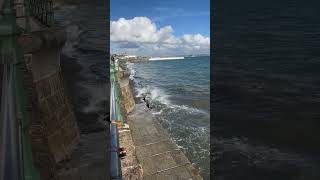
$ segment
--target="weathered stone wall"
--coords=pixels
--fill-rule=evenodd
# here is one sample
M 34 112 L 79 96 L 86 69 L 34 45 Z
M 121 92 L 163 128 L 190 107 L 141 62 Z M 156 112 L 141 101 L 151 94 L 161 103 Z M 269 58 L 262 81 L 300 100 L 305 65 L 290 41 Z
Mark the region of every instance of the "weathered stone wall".
M 25 81 L 27 85 L 25 86 L 31 94 L 29 98 L 31 103 L 31 120 L 30 133 L 32 144 L 33 157 L 35 166 L 39 169 L 41 175 L 41 179 L 52 180 L 57 178 L 57 170 L 61 161 L 69 159 L 75 147 L 78 143 L 80 137 L 77 122 L 74 115 L 73 108 L 66 92 L 63 78 L 61 73 L 60 64 L 60 54 L 65 38 L 63 31 L 56 29 L 47 29 L 42 31 L 34 32 L 30 34 L 21 36 L 19 40 L 21 46 L 25 57 L 26 64 Z
M 75 117 L 69 100 L 65 93 L 61 72 L 60 70 L 56 72 L 45 78 L 35 82 L 35 89 L 38 95 L 37 102 L 39 109 L 40 114 L 40 118 L 44 125 L 47 131 L 48 145 L 50 150 L 54 157 L 56 162 L 59 162 L 67 158 L 71 155 L 73 149 L 77 143 L 79 139 L 79 132 Z
M 124 73 L 127 71 L 120 71 L 118 75 L 119 76 L 118 80 L 119 88 L 120 86 L 121 95 L 121 99 L 123 103 L 124 108 L 127 114 L 128 113 L 129 113 L 134 109 L 135 103 L 132 91 L 131 90 L 130 84 L 129 82 L 129 78 L 128 74 Z
M 39 169 L 42 179 L 55 179 L 57 174 L 57 166 L 58 162 L 67 159 L 71 154 L 79 139 L 79 132 L 75 117 L 69 100 L 65 93 L 64 85 L 60 70 L 57 71 L 39 80 L 34 80 L 32 66 L 32 59 L 29 55 L 25 57 L 26 63 L 26 70 L 24 78 L 25 86 L 28 90 L 29 94 L 29 101 L 31 104 L 31 119 L 30 134 L 32 143 L 33 157 L 35 166 Z

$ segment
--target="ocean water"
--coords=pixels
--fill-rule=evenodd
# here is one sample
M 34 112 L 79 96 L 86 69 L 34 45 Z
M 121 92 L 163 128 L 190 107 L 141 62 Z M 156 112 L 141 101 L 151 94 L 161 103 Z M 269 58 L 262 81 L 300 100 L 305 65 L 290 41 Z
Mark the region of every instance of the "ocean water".
M 210 131 L 209 101 L 210 91 L 210 59 L 207 55 L 202 57 L 189 57 L 183 60 L 149 61 L 150 62 L 128 63 L 127 66 L 131 72 L 130 78 L 133 80 L 136 100 L 141 103 L 143 96 L 150 105 L 151 109 L 154 116 L 169 133 L 171 137 L 183 150 L 188 158 L 199 170 L 204 179 L 209 179 Z
M 61 52 L 68 58 L 62 58 L 62 64 L 80 65 L 81 69 L 79 73 L 75 72 L 81 77 L 74 82 L 68 82 L 68 84 L 73 84 L 77 90 L 71 95 L 75 97 L 75 110 L 81 114 L 78 117 L 80 128 L 84 131 L 88 132 L 95 131 L 96 127 L 100 127 L 103 123 L 103 119 L 106 119 L 109 115 L 109 91 L 108 87 L 109 81 L 109 60 L 107 56 L 109 52 L 107 30 L 109 27 L 109 23 L 107 20 L 107 1 L 94 0 L 90 1 L 82 0 L 78 0 L 71 4 L 66 4 L 55 9 L 55 20 L 58 25 L 64 27 L 67 35 L 67 40 Z
M 320 57 L 320 30 L 319 1 L 293 1 L 285 0 L 255 1 L 249 0 L 243 1 L 227 0 L 216 3 L 214 18 L 215 25 L 212 37 L 215 41 L 213 58 L 213 107 L 214 121 L 212 131 L 214 173 L 216 180 L 231 180 L 236 179 L 257 180 L 313 180 L 320 179 L 320 110 Z

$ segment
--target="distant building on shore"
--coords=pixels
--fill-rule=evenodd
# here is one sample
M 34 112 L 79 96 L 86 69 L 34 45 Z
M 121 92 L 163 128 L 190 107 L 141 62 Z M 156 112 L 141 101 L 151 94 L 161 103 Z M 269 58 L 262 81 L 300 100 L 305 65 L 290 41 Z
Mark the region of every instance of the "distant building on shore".
M 111 58 L 121 60 L 133 62 L 135 62 L 148 61 L 149 59 L 149 57 L 143 56 L 130 55 L 124 54 L 115 54 L 111 55 Z
M 150 61 L 163 60 L 175 60 L 184 59 L 184 57 L 182 56 L 180 57 L 153 57 L 149 58 Z

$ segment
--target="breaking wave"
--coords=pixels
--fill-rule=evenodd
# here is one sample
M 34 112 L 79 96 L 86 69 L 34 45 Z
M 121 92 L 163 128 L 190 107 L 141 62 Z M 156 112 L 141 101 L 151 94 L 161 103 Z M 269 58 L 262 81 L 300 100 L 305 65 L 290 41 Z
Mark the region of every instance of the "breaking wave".
M 106 105 L 109 98 L 105 93 L 108 92 L 107 85 L 109 77 L 108 70 L 108 66 L 106 62 L 106 50 L 107 45 L 105 39 L 106 38 L 104 28 L 95 28 L 98 27 L 102 27 L 106 26 L 104 12 L 106 11 L 101 11 L 104 7 L 104 2 L 100 1 L 94 1 L 89 4 L 83 3 L 76 3 L 73 5 L 64 5 L 55 9 L 55 21 L 61 26 L 65 28 L 66 36 L 66 41 L 64 46 L 62 49 L 62 53 L 67 57 L 75 61 L 75 63 L 81 66 L 81 70 L 77 73 L 81 78 L 75 83 L 78 89 L 76 95 L 79 102 L 79 112 L 87 114 L 89 113 L 98 114 L 107 114 L 107 110 Z M 86 21 L 94 16 L 94 21 Z M 89 11 L 81 11 L 86 8 Z
M 128 62 L 127 63 L 127 67 L 129 70 L 130 75 L 129 78 L 131 80 L 133 80 L 136 72 L 135 71 L 133 68 L 133 65 L 135 64 Z
M 68 20 L 67 21 L 65 17 L 70 15 L 74 11 L 76 11 L 77 6 L 73 5 L 65 5 L 67 6 L 58 7 L 60 8 L 56 9 L 55 18 L 61 26 L 65 27 L 66 37 L 66 41 L 63 48 L 62 49 L 63 54 L 71 58 L 76 58 L 78 46 L 80 42 L 80 37 L 83 32 L 84 32 L 81 28 L 76 22 Z
M 199 108 L 192 102 L 201 102 L 201 95 L 205 96 L 204 92 L 196 97 L 191 91 L 184 91 L 180 89 L 176 90 L 175 87 L 188 87 L 195 88 L 200 91 L 205 89 L 197 84 L 202 82 L 197 82 L 189 84 L 191 81 L 184 83 L 183 78 L 189 79 L 188 74 L 186 75 L 172 71 L 162 72 L 162 69 L 169 70 L 163 66 L 159 66 L 160 62 L 154 64 L 150 63 L 127 63 L 127 67 L 130 74 L 130 78 L 133 82 L 135 95 L 137 103 L 144 103 L 148 104 L 150 110 L 153 115 L 167 131 L 170 135 L 171 138 L 186 155 L 193 164 L 198 168 L 204 179 L 209 179 L 209 162 L 208 158 L 210 154 L 210 141 L 209 134 L 210 130 L 209 123 L 209 112 L 204 109 Z M 188 95 L 189 99 L 184 97 Z M 161 72 L 157 72 L 160 68 Z M 163 74 L 167 74 L 164 78 Z
M 82 33 L 83 32 L 78 25 L 74 24 L 68 24 L 66 27 L 67 40 L 66 41 L 64 46 L 62 50 L 63 54 L 67 55 L 68 57 L 73 58 L 76 56 L 77 52 L 78 45 L 80 41 L 80 36 Z
M 199 109 L 187 106 L 188 105 L 181 105 L 173 104 L 170 100 L 170 95 L 167 94 L 164 90 L 157 87 L 145 86 L 147 87 L 136 88 L 136 97 L 141 98 L 145 97 L 145 98 L 150 104 L 160 108 L 159 109 L 165 108 L 169 108 L 173 110 L 174 111 L 186 111 L 190 113 L 196 114 L 197 113 L 207 113 Z

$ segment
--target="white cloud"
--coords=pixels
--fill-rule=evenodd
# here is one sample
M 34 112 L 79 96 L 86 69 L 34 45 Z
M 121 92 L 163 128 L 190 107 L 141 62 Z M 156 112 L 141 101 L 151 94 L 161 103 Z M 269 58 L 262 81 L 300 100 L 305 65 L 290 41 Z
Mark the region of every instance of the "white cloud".
M 156 54 L 160 55 L 173 54 L 195 54 L 193 53 L 207 54 L 209 53 L 210 45 L 210 39 L 200 34 L 190 35 L 192 34 L 187 34 L 180 37 L 175 37 L 173 34 L 173 28 L 170 26 L 166 26 L 161 28 L 157 28 L 156 24 L 152 22 L 149 18 L 145 17 L 136 17 L 132 19 L 127 19 L 121 18 L 116 21 L 111 21 L 111 30 L 110 28 L 111 36 L 111 46 L 118 46 L 119 51 L 130 51 L 131 53 L 151 55 Z M 130 44 L 131 46 L 125 46 Z M 131 44 L 136 44 L 134 46 Z

